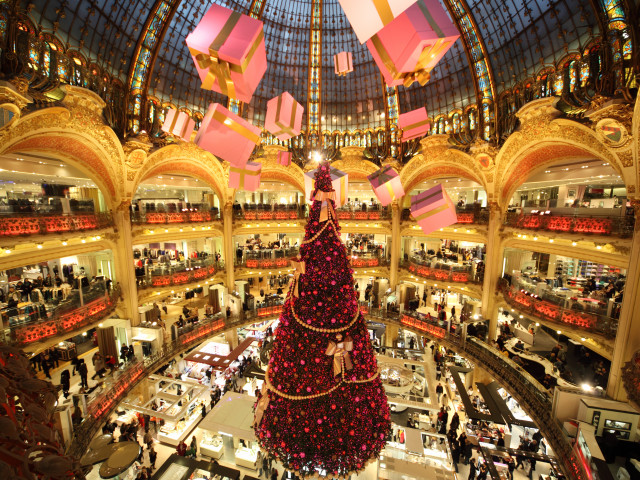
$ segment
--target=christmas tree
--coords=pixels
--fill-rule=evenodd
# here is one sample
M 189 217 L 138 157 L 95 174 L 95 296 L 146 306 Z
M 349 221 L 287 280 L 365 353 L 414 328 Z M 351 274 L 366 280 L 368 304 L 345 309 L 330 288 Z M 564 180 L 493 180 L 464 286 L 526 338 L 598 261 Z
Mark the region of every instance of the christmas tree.
M 390 429 L 390 417 L 386 396 L 378 375 L 377 364 L 364 319 L 360 313 L 347 251 L 339 236 L 339 228 L 334 209 L 334 197 L 329 164 L 322 164 L 316 171 L 312 205 L 298 259 L 293 262 L 296 272 L 275 335 L 275 342 L 265 376 L 265 385 L 256 407 L 255 428 L 258 441 L 263 449 L 274 456 L 288 468 L 304 478 L 320 475 L 343 478 L 364 469 L 367 463 L 376 459 L 386 442 Z

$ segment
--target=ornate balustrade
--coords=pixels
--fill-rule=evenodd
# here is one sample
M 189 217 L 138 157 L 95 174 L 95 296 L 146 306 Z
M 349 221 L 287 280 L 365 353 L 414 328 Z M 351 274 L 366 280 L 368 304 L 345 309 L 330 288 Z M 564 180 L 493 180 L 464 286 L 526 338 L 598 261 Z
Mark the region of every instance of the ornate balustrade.
M 218 271 L 224 269 L 224 263 L 215 261 L 213 257 L 209 259 L 195 261 L 185 264 L 164 268 L 151 269 L 143 275 L 136 277 L 138 290 L 149 288 L 157 288 L 186 285 L 201 282 L 213 276 Z
M 478 284 L 482 283 L 482 276 L 477 272 L 474 273 L 471 267 L 467 267 L 452 265 L 452 268 L 441 268 L 420 264 L 413 260 L 404 262 L 404 266 L 413 274 L 420 277 L 437 281 L 444 282 L 467 283 Z
M 559 326 L 569 326 L 604 336 L 605 338 L 614 339 L 617 331 L 618 320 L 605 315 L 565 308 L 534 295 L 524 290 L 520 290 L 509 285 L 505 282 L 501 282 L 499 287 L 503 294 L 505 300 L 508 304 L 522 312 L 537 318 L 551 322 Z
M 304 212 L 297 208 L 293 208 L 289 209 L 254 209 L 236 210 L 236 218 L 247 220 L 272 220 L 281 221 L 301 219 L 305 218 Z
M 478 225 L 484 225 L 488 224 L 489 218 L 489 212 L 485 209 L 456 209 L 457 219 L 457 224 L 462 225 L 469 225 L 473 224 Z M 402 221 L 414 221 L 409 208 L 403 209 L 401 217 Z
M 504 225 L 512 227 L 530 230 L 569 233 L 617 236 L 624 238 L 632 236 L 634 227 L 634 217 L 630 216 L 593 217 L 589 216 L 571 215 L 546 215 L 526 214 L 508 213 L 505 217 Z
M 220 214 L 216 211 L 185 211 L 181 212 L 154 212 L 138 213 L 132 214 L 131 219 L 132 223 L 137 224 L 166 224 L 189 223 L 198 223 L 214 221 L 220 219 Z
M 37 321 L 15 326 L 10 326 L 8 339 L 5 333 L 5 342 L 17 346 L 23 346 L 58 335 L 69 333 L 98 321 L 108 316 L 114 311 L 117 301 L 120 296 L 120 288 L 114 287 L 110 294 L 102 296 L 74 309 L 57 314 L 50 318 L 43 318 Z
M 0 216 L 0 237 L 14 237 L 34 235 L 53 234 L 99 230 L 113 226 L 113 220 L 110 212 L 102 212 L 100 213 L 91 213 L 57 214 L 59 215 L 45 214 L 41 215 L 35 214 L 13 214 Z
M 389 209 L 384 208 L 379 210 L 359 211 L 352 211 L 348 209 L 337 209 L 336 214 L 339 220 L 359 220 L 359 221 L 387 219 L 391 218 L 391 214 Z

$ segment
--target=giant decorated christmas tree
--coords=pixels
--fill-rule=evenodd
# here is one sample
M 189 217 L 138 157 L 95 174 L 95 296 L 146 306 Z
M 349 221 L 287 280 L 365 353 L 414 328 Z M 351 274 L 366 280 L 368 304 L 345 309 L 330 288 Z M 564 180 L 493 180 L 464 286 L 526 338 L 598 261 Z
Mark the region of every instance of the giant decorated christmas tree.
M 256 407 L 255 429 L 258 440 L 263 449 L 273 455 L 288 468 L 304 478 L 318 475 L 342 478 L 364 469 L 367 463 L 375 459 L 385 444 L 390 427 L 389 410 L 385 393 L 378 375 L 377 365 L 363 316 L 360 312 L 346 249 L 339 237 L 339 227 L 335 213 L 329 164 L 323 164 L 316 172 L 312 205 L 298 260 L 293 262 L 297 270 L 275 336 L 275 342 L 266 373 L 265 385 Z

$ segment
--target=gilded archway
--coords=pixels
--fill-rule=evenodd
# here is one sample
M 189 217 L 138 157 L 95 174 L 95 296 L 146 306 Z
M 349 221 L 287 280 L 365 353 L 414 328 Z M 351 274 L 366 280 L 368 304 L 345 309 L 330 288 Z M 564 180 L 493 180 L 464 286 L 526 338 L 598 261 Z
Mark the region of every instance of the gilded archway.
M 282 182 L 292 186 L 301 192 L 304 192 L 304 177 L 302 169 L 297 165 L 293 163 L 287 166 L 281 165 L 278 160 L 278 152 L 287 152 L 287 148 L 279 145 L 265 145 L 263 155 L 254 160 L 262 164 L 261 177 L 261 181 L 272 180 Z

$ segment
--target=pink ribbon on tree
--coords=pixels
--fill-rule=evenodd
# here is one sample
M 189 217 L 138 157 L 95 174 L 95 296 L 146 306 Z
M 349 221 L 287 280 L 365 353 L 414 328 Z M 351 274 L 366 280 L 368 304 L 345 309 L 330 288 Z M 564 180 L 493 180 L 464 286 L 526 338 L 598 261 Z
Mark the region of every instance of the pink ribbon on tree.
M 315 201 L 317 200 L 322 202 L 321 207 L 321 211 L 319 221 L 322 222 L 326 221 L 330 218 L 335 219 L 336 217 L 335 212 L 333 208 L 333 204 L 328 201 L 331 200 L 335 201 L 336 198 L 335 191 L 326 192 L 319 189 L 315 194 L 313 200 Z
M 293 282 L 294 283 L 293 288 L 293 293 L 294 297 L 299 297 L 299 279 L 300 275 L 306 273 L 306 266 L 305 262 L 299 259 L 299 256 L 298 259 L 291 259 L 291 264 L 295 269 L 294 277 Z
M 330 341 L 325 353 L 327 356 L 333 356 L 333 366 L 334 376 L 337 376 L 344 372 L 353 368 L 349 352 L 353 350 L 353 340 L 348 334 L 343 342 L 341 333 L 336 335 L 337 342 Z

